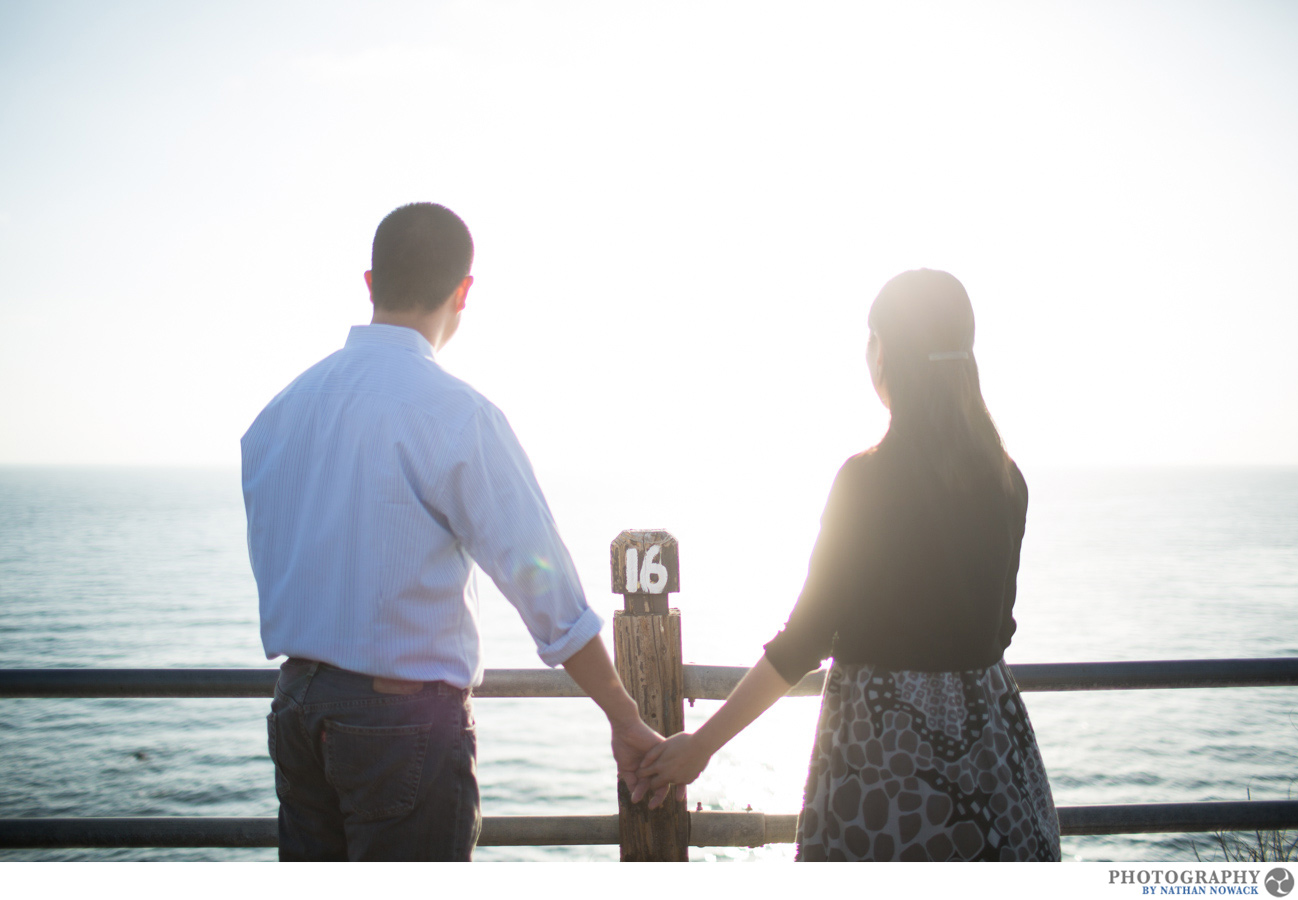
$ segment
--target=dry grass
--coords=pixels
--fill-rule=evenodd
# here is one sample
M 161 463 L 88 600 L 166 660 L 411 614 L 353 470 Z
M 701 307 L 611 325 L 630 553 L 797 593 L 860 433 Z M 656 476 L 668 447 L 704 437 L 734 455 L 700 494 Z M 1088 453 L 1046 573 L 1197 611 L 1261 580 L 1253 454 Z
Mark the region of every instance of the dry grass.
M 1298 831 L 1256 831 L 1248 832 L 1214 833 L 1211 837 L 1209 847 L 1220 851 L 1224 860 L 1255 863 L 1268 862 L 1289 862 L 1298 861 Z M 1196 861 L 1209 861 L 1200 856 L 1197 841 L 1194 846 Z

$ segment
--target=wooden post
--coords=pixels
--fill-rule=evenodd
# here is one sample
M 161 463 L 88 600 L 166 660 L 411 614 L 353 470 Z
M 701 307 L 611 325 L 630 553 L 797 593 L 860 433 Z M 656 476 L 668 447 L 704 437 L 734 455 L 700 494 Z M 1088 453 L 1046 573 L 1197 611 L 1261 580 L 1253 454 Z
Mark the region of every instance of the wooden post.
M 666 531 L 623 531 L 611 544 L 612 591 L 624 596 L 624 610 L 614 612 L 614 648 L 618 674 L 638 706 L 643 720 L 666 737 L 683 730 L 684 720 L 680 610 L 668 608 L 668 594 L 679 590 L 677 540 Z M 670 796 L 658 810 L 650 810 L 646 801 L 632 805 L 625 784 L 618 782 L 620 845 L 621 861 L 688 861 L 690 821 L 685 803 Z

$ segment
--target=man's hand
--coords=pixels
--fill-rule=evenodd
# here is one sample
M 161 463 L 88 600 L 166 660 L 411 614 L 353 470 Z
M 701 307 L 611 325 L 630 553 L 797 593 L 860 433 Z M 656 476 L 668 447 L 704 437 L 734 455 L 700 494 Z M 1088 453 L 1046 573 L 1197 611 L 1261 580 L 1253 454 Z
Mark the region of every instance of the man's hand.
M 612 730 L 612 747 L 619 778 L 626 783 L 633 802 L 639 802 L 648 790 L 636 773 L 647 751 L 664 741 L 662 737 L 640 719 L 638 706 L 622 685 L 601 639 L 597 636 L 564 662 L 564 667 L 574 680 L 596 703 L 607 716 Z M 657 797 L 657 803 L 661 805 L 662 797 Z
M 663 742 L 662 736 L 643 722 L 637 714 L 635 718 L 612 722 L 612 751 L 617 766 L 618 776 L 626 785 L 633 802 L 639 802 L 647 791 L 647 784 L 642 786 L 637 772 L 646 753 Z
M 684 799 L 685 785 L 694 782 L 711 759 L 711 754 L 693 734 L 681 733 L 664 740 L 646 753 L 636 775 L 638 787 L 642 794 L 654 791 L 649 808 L 656 808 L 661 805 L 672 785 L 677 785 L 677 796 Z

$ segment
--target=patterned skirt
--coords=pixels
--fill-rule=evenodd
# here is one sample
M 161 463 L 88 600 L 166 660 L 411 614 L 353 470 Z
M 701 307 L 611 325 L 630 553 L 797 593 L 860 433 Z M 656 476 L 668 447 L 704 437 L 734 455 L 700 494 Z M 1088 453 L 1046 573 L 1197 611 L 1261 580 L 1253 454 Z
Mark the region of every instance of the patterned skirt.
M 868 665 L 834 664 L 828 675 L 798 829 L 798 861 L 876 860 L 1060 860 L 1058 818 L 1035 736 L 1010 671 L 1002 661 L 987 669 L 957 672 L 884 671 Z

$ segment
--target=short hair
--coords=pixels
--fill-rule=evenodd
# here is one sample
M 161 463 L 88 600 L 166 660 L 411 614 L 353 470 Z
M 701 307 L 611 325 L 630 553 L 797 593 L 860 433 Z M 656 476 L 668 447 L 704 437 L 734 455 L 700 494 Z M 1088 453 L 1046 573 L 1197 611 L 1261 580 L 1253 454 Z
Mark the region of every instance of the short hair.
M 470 272 L 474 250 L 471 236 L 465 224 L 454 212 L 439 204 L 420 202 L 399 207 L 387 215 L 378 226 L 373 240 L 371 266 L 371 290 L 375 306 L 394 311 L 421 308 L 431 311 L 441 306 Z

